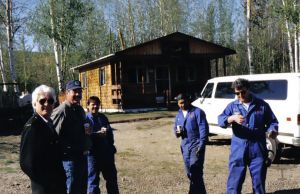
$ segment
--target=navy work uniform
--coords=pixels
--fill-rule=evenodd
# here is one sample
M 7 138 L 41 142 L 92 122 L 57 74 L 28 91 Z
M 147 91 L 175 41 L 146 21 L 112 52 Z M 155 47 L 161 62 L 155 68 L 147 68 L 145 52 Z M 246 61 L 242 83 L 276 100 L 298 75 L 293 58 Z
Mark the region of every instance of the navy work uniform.
M 232 127 L 233 135 L 231 141 L 231 151 L 229 161 L 229 173 L 227 185 L 227 194 L 234 194 L 241 193 L 242 187 L 245 177 L 247 167 L 248 165 L 252 179 L 253 193 L 257 194 L 261 194 L 265 193 L 265 183 L 267 168 L 265 161 L 267 159 L 266 132 L 274 131 L 278 132 L 278 122 L 269 105 L 264 101 L 252 95 L 252 100 L 247 111 L 245 107 L 239 100 L 236 100 L 227 105 L 227 106 L 223 112 L 218 118 L 218 122 L 219 126 L 225 128 L 229 126 L 229 124 L 227 120 L 229 116 L 236 114 L 242 115 L 245 119 L 242 125 L 236 123 L 232 123 Z
M 116 170 L 114 154 L 116 153 L 116 149 L 114 145 L 114 141 L 113 132 L 108 120 L 106 116 L 102 113 L 98 113 L 97 116 L 93 116 L 91 113 L 87 113 L 87 121 L 91 124 L 92 128 L 91 141 L 92 139 L 92 146 L 88 154 L 88 194 L 100 194 L 99 184 L 100 180 L 100 174 L 101 172 L 106 182 L 106 188 L 108 194 L 119 194 L 117 179 L 117 170 Z M 101 127 L 107 128 L 106 136 L 101 136 L 95 132 L 101 129 Z
M 201 194 L 206 193 L 203 178 L 203 168 L 205 152 L 205 148 L 208 138 L 208 124 L 206 120 L 206 115 L 201 109 L 191 106 L 188 110 L 186 116 L 184 116 L 183 112 L 180 108 L 176 117 L 174 128 L 174 132 L 176 135 L 176 129 L 178 125 L 182 126 L 183 132 L 181 144 L 181 150 L 183 157 L 186 171 L 187 175 L 190 180 L 189 194 Z

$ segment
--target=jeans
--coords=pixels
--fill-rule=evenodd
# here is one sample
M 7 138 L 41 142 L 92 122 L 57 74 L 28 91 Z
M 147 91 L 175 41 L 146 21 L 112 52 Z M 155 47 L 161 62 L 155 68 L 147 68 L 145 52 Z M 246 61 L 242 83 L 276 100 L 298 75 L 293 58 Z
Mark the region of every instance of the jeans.
M 84 154 L 71 160 L 63 160 L 63 167 L 64 167 L 67 179 L 66 183 L 67 187 L 67 193 L 70 194 L 86 194 L 87 188 L 87 158 Z
M 101 193 L 99 187 L 100 177 L 99 177 L 101 172 L 102 173 L 104 180 L 105 178 L 107 193 L 110 194 L 119 194 L 117 179 L 117 172 L 114 159 L 114 154 L 101 155 L 97 154 L 91 154 L 91 152 L 88 156 L 88 194 L 99 194 Z

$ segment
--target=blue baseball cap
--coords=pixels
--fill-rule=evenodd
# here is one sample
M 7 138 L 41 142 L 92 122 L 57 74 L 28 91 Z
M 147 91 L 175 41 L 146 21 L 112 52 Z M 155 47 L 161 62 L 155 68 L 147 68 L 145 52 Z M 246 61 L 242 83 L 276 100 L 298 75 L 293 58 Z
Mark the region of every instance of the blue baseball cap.
M 78 80 L 71 80 L 67 82 L 66 86 L 66 90 L 72 90 L 80 88 L 83 88 L 81 86 L 81 82 Z

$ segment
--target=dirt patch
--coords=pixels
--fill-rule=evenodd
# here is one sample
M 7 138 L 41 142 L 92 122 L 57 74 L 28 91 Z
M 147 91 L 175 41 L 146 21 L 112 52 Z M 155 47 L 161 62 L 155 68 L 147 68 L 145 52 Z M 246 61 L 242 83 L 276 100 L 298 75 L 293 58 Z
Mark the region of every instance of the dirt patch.
M 185 175 L 182 157 L 179 149 L 180 140 L 175 138 L 172 132 L 173 118 L 164 118 L 162 119 L 136 122 L 113 124 L 112 127 L 115 128 L 115 143 L 118 150 L 116 157 L 116 163 L 118 170 L 118 176 L 120 192 L 124 194 L 139 194 L 143 193 L 150 194 L 156 193 L 171 194 L 180 194 L 187 193 L 188 189 L 188 180 Z M 29 179 L 20 170 L 18 157 L 20 136 L 2 136 L 0 139 L 0 194 L 27 194 L 31 193 Z M 204 174 L 207 193 L 212 194 L 225 193 L 228 169 L 227 170 L 230 142 L 230 138 L 223 136 L 211 136 L 209 145 L 207 147 Z M 285 149 L 283 154 L 284 158 L 277 164 L 271 166 L 268 172 L 266 186 L 268 193 L 284 194 L 285 193 L 300 193 L 300 169 L 299 150 L 293 149 Z M 248 171 L 242 193 L 252 193 L 251 181 Z M 101 178 L 101 192 L 106 194 L 105 183 Z

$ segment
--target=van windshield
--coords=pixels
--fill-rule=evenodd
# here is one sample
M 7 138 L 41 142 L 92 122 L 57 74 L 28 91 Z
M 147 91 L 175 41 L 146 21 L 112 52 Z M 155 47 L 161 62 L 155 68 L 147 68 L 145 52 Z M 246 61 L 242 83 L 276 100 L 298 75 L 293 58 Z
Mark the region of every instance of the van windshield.
M 205 88 L 201 95 L 201 97 L 206 98 L 211 98 L 212 97 L 212 93 L 214 84 L 212 83 L 208 83 Z
M 287 98 L 287 80 L 264 80 L 262 81 L 250 81 L 250 91 L 256 95 L 258 97 L 267 100 L 283 100 Z M 217 86 L 215 96 L 215 98 L 224 98 L 231 99 L 235 98 L 235 96 L 232 88 L 231 87 L 232 82 L 221 82 L 217 84 Z

